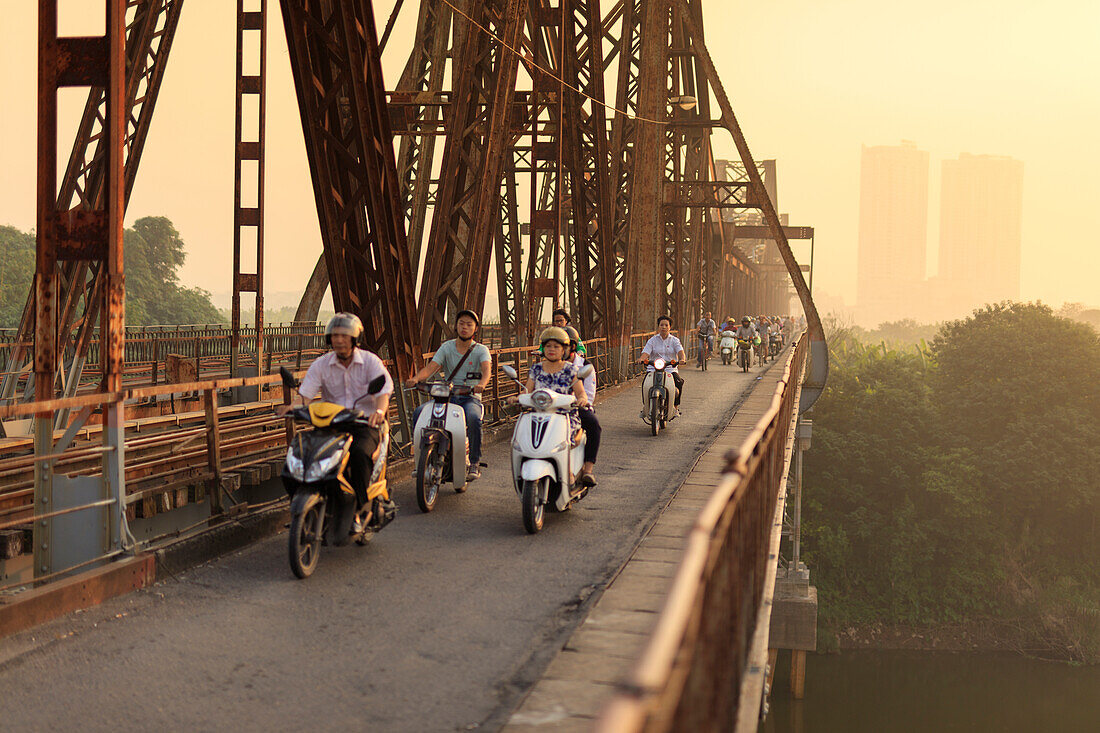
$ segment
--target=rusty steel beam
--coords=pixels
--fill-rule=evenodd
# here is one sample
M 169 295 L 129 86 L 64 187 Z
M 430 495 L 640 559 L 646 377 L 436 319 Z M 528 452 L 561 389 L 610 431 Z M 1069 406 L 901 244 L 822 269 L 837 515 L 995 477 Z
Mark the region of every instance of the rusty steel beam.
M 94 291 L 100 297 L 101 388 L 105 393 L 121 390 L 123 370 L 125 284 L 123 273 L 123 220 L 125 205 L 124 148 L 127 128 L 126 7 L 124 0 L 105 0 L 105 35 L 96 37 L 58 37 L 56 0 L 40 4 L 38 38 L 38 143 L 34 361 L 36 401 L 47 402 L 54 398 L 54 382 L 61 363 L 58 328 L 59 282 L 58 261 L 65 258 L 94 260 L 103 287 Z M 58 91 L 64 87 L 100 87 L 103 97 L 101 125 L 96 148 L 101 158 L 98 169 L 100 189 L 89 207 L 70 210 L 65 200 L 57 197 L 57 131 Z M 124 450 L 120 442 L 124 420 L 124 406 L 115 403 L 104 410 L 102 471 L 102 500 L 116 500 L 113 509 L 106 509 L 107 538 L 103 553 L 119 549 L 121 542 Z M 63 568 L 53 568 L 53 519 L 34 523 L 34 573 L 46 577 Z M 49 511 L 54 486 L 51 465 L 44 461 L 34 464 L 34 512 Z M 52 454 L 55 414 L 45 408 L 36 414 L 34 447 L 37 456 Z
M 782 224 L 758 169 L 703 39 L 700 28 L 693 17 L 685 0 L 671 0 L 682 19 L 703 70 L 719 104 L 724 125 L 733 138 L 741 161 L 746 170 L 755 200 L 759 202 L 766 222 L 798 295 L 807 321 L 810 354 L 806 377 L 803 386 L 800 409 L 805 410 L 812 406 L 824 388 L 828 373 L 828 354 L 823 325 L 804 278 L 787 240 Z
M 609 141 L 605 106 L 604 60 L 602 53 L 603 18 L 599 0 L 563 0 L 563 78 L 582 95 L 563 88 L 563 115 L 566 120 L 564 153 L 569 180 L 571 224 L 569 231 L 573 263 L 576 271 L 575 294 L 578 307 L 575 316 L 582 333 L 587 337 L 618 335 L 621 305 L 615 286 L 615 257 L 612 239 L 612 224 L 614 209 L 610 175 Z
M 421 0 L 417 26 L 412 44 L 412 53 L 390 99 L 392 109 L 399 109 L 396 104 L 402 102 L 414 105 L 412 119 L 403 121 L 405 127 L 420 129 L 435 127 L 442 121 L 442 107 L 435 102 L 443 90 L 453 15 L 452 8 L 441 0 Z M 401 136 L 397 161 L 397 167 L 404 203 L 404 210 L 411 263 L 415 269 L 419 265 L 429 202 L 429 191 L 435 154 L 436 137 L 430 134 Z
M 629 252 L 625 275 L 627 317 L 633 330 L 653 328 L 658 316 L 662 315 L 666 302 L 661 250 L 663 244 L 661 203 L 663 199 L 666 122 L 668 118 L 668 56 L 671 6 L 669 0 L 648 0 L 643 7 L 638 86 L 638 123 L 635 133 L 629 220 Z
M 608 34 L 612 33 L 617 21 L 619 33 L 605 62 L 606 67 L 617 58 L 615 96 L 616 113 L 611 126 L 609 182 L 613 199 L 613 210 L 611 228 L 611 249 L 614 255 L 615 296 L 619 302 L 622 315 L 613 347 L 618 349 L 617 369 L 620 376 L 625 376 L 624 347 L 634 329 L 635 321 L 627 295 L 627 263 L 631 245 L 629 235 L 633 182 L 634 157 L 639 95 L 643 0 L 622 0 L 608 14 L 604 26 Z
M 103 285 L 96 261 L 64 259 L 85 253 L 86 245 L 79 243 L 97 232 L 78 212 L 100 207 L 105 183 L 105 147 L 101 145 L 105 115 L 103 87 L 92 86 L 56 198 L 58 210 L 72 210 L 70 217 L 79 236 L 62 245 L 58 265 L 58 284 L 57 331 L 60 350 L 58 368 L 66 357 L 72 365 L 66 379 L 66 394 L 78 381 L 90 335 L 98 319 L 99 298 L 95 296 Z M 132 190 L 184 0 L 127 0 L 126 5 L 126 122 L 124 195 L 127 200 Z M 14 396 L 20 371 L 27 358 L 27 348 L 34 332 L 34 290 L 32 286 L 19 326 L 19 341 L 9 361 L 8 373 L 0 386 L 0 398 L 9 399 Z M 82 301 L 85 305 L 83 318 L 77 320 L 75 316 Z M 33 393 L 29 386 L 24 398 L 29 399 Z
M 397 376 L 406 378 L 423 363 L 418 341 L 413 279 L 400 204 L 398 182 L 371 0 L 281 0 L 282 14 L 320 220 L 328 273 L 332 278 L 332 292 L 336 310 L 356 312 L 367 326 L 362 345 L 392 358 Z
M 254 292 L 255 360 L 258 375 L 263 367 L 263 330 L 264 321 L 263 298 L 264 266 L 264 196 L 266 95 L 267 0 L 258 0 L 258 9 L 245 11 L 245 0 L 237 0 L 236 37 L 236 84 L 235 103 L 233 261 L 231 316 L 230 374 L 238 377 L 241 364 L 241 293 Z M 257 133 L 256 140 L 245 140 L 244 135 L 245 97 L 255 98 Z M 255 162 L 254 206 L 243 206 L 244 161 Z M 242 234 L 246 231 L 253 232 L 255 263 L 252 272 L 245 272 L 242 263 Z M 256 74 L 245 74 L 245 58 L 246 38 L 249 34 L 257 42 L 249 46 L 255 55 Z
M 465 33 L 453 75 L 452 113 L 446 137 L 442 166 L 443 173 L 437 194 L 419 298 L 421 343 L 426 349 L 438 344 L 450 330 L 450 316 L 463 307 L 480 312 L 483 308 L 500 192 L 500 182 L 508 144 L 508 136 L 519 58 L 501 44 L 517 49 L 528 4 L 527 0 L 487 0 L 469 4 L 470 15 L 480 26 L 494 33 L 495 38 L 472 26 Z
M 499 216 L 494 257 L 497 270 L 498 302 L 501 330 L 501 347 L 511 347 L 524 341 L 527 319 L 523 283 L 521 225 L 519 220 L 518 199 L 518 186 L 516 173 L 515 148 L 510 157 L 503 176 L 501 195 L 501 211 Z

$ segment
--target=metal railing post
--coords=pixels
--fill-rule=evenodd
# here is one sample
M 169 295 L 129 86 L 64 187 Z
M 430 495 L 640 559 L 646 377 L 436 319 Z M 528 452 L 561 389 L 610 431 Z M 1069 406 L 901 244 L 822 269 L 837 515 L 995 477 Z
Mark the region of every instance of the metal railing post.
M 204 406 L 206 418 L 206 430 L 207 466 L 212 475 L 208 482 L 210 499 L 211 515 L 221 515 L 224 511 L 222 492 L 222 471 L 220 457 L 220 435 L 218 409 L 216 392 L 212 389 L 206 389 L 203 393 Z

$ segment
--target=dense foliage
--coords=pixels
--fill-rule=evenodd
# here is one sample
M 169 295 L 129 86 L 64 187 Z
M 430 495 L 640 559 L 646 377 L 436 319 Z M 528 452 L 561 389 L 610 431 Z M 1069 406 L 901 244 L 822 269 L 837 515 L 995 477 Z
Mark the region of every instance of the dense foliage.
M 1024 630 L 1031 639 L 1080 659 L 1100 660 L 1100 533 L 1100 340 L 1089 326 L 1056 316 L 1045 305 L 1003 304 L 982 309 L 965 320 L 943 324 L 932 341 L 899 349 L 861 342 L 849 329 L 832 333 L 829 385 L 814 410 L 814 445 L 807 455 L 804 495 L 808 561 L 816 572 L 823 619 L 828 625 L 882 623 L 928 626 L 937 624 L 991 620 Z
M 124 233 L 126 284 L 126 323 L 132 326 L 167 324 L 216 323 L 225 320 L 210 301 L 210 294 L 203 289 L 183 287 L 179 282 L 178 271 L 186 259 L 184 242 L 170 220 L 164 217 L 143 217 Z M 35 258 L 35 239 L 33 233 L 23 233 L 12 227 L 0 226 L 0 327 L 14 327 L 18 326 L 33 278 Z

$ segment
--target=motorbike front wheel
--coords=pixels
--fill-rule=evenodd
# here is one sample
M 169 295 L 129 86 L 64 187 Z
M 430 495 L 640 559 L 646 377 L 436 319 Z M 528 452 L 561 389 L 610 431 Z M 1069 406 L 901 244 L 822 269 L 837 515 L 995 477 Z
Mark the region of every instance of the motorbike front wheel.
M 658 399 L 651 399 L 650 404 L 650 418 L 651 432 L 653 436 L 657 436 L 662 426 L 662 422 L 660 412 L 660 405 Z
M 544 521 L 544 506 L 541 499 L 544 494 L 548 496 L 549 477 L 543 477 L 537 481 L 524 481 L 522 495 L 522 514 L 524 527 L 529 534 L 536 534 L 542 529 Z M 546 484 L 547 491 L 543 491 L 543 484 Z
M 316 567 L 319 559 L 323 522 L 323 503 L 316 503 L 304 512 L 292 516 L 289 531 L 288 553 L 291 569 L 300 580 L 310 576 Z
M 442 477 L 441 463 L 438 459 L 439 445 L 436 443 L 432 443 L 419 450 L 416 484 L 416 497 L 418 506 L 422 512 L 428 513 L 433 510 L 437 500 Z

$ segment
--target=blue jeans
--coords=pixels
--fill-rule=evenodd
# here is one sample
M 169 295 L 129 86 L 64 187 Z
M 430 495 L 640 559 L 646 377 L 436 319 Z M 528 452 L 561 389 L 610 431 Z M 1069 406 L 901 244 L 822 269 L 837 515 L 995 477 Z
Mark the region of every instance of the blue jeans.
M 480 461 L 481 453 L 483 404 L 472 396 L 458 396 L 451 399 L 452 403 L 461 407 L 465 414 L 467 438 L 469 449 L 469 459 L 472 466 Z M 420 405 L 414 409 L 412 423 L 415 428 L 420 414 L 431 402 L 430 401 Z

